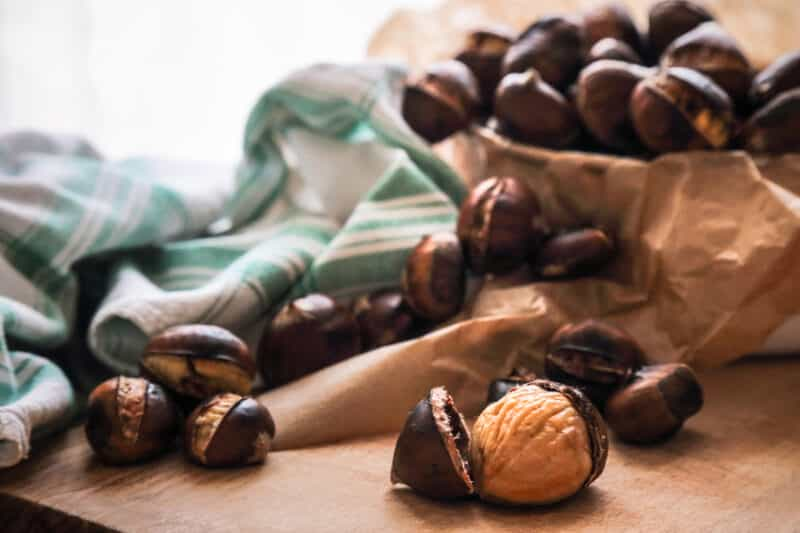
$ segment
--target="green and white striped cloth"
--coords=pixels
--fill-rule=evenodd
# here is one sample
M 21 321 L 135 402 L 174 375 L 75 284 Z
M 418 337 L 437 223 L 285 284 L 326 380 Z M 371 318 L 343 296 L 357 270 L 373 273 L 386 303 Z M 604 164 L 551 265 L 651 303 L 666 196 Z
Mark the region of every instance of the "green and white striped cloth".
M 75 394 L 64 374 L 50 361 L 13 346 L 47 350 L 68 340 L 75 318 L 78 293 L 98 289 L 79 285 L 72 266 L 86 256 L 108 257 L 109 286 L 87 332 L 92 352 L 115 372 L 137 373 L 137 362 L 148 337 L 174 324 L 211 323 L 232 329 L 254 344 L 268 314 L 288 297 L 318 290 L 344 297 L 380 287 L 396 286 L 408 251 L 424 233 L 452 229 L 464 188 L 457 175 L 403 122 L 399 110 L 404 68 L 371 63 L 351 66 L 318 65 L 294 74 L 262 96 L 250 116 L 245 131 L 244 158 L 237 170 L 196 164 L 136 159 L 114 162 L 101 161 L 91 147 L 74 140 L 38 136 L 36 143 L 0 138 L 0 463 L 6 467 L 27 457 L 31 438 L 66 425 L 75 407 Z

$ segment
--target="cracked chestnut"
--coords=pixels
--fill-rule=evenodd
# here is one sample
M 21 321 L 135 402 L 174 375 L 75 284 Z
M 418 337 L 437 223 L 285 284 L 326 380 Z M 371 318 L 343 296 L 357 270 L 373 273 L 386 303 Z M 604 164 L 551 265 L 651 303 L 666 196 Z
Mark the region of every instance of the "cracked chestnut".
M 783 55 L 755 76 L 749 93 L 752 104 L 757 107 L 761 107 L 782 93 L 793 89 L 800 88 L 800 50 Z
M 547 380 L 537 380 L 513 389 L 500 400 L 487 406 L 473 425 L 470 449 L 470 459 L 476 491 L 482 500 L 510 505 L 544 505 L 560 501 L 573 495 L 596 480 L 604 470 L 608 452 L 608 440 L 605 425 L 599 413 L 588 399 L 577 389 Z
M 455 234 L 445 232 L 424 236 L 408 256 L 402 276 L 402 288 L 405 301 L 417 316 L 437 323 L 448 319 L 459 313 L 463 303 L 466 284 L 466 274 L 461 246 Z
M 269 388 L 279 387 L 316 371 L 344 360 L 361 352 L 361 342 L 359 326 L 350 309 L 337 304 L 334 300 L 324 294 L 311 294 L 294 300 L 285 306 L 265 329 L 259 346 L 259 359 L 262 377 Z
M 353 309 L 360 328 L 363 348 L 369 350 L 409 339 L 413 336 L 416 324 L 415 318 L 411 310 L 406 304 L 401 291 L 387 289 L 374 292 L 360 297 L 355 301 Z
M 698 412 L 703 406 L 703 390 L 691 368 L 683 364 L 663 364 L 643 367 L 635 374 L 630 383 L 610 397 L 605 409 L 605 415 L 608 425 L 619 438 L 627 443 L 648 444 L 662 441 L 674 435 L 683 425 L 684 421 Z
M 120 376 L 109 379 L 97 386 L 88 397 L 88 415 L 85 428 L 87 439 L 94 452 L 104 461 L 111 464 L 121 464 L 132 463 L 152 458 L 172 448 L 178 433 L 180 416 L 178 409 L 161 386 L 143 379 Z
M 800 152 L 800 132 L 797 127 L 800 122 L 800 86 L 799 88 L 784 92 L 772 100 L 752 116 L 741 130 L 739 140 L 741 145 L 749 152 L 778 154 L 793 152 Z
M 434 499 L 455 499 L 470 496 L 474 491 L 468 455 L 470 443 L 470 435 L 462 416 L 458 411 L 452 398 L 444 387 L 438 387 L 431 390 L 427 396 L 410 412 L 396 443 L 391 472 L 391 482 L 404 484 L 416 491 Z
M 536 374 L 525 369 L 521 368 L 515 368 L 509 376 L 505 378 L 496 379 L 491 382 L 488 388 L 487 399 L 487 405 L 499 400 L 507 394 L 512 389 L 537 379 Z
M 595 320 L 587 320 L 582 322 L 566 325 L 557 330 L 549 342 L 548 351 L 545 360 L 545 373 L 547 378 L 579 388 L 599 407 L 603 406 L 608 397 L 619 387 L 625 383 L 644 361 L 644 354 L 636 341 L 623 330 Z
M 513 32 L 509 29 L 502 27 L 496 26 L 482 28 L 472 31 L 467 36 L 465 46 L 455 59 L 467 65 L 474 75 L 479 85 L 481 104 L 485 111 L 491 111 L 495 90 L 502 76 L 502 65 L 503 59 L 514 38 Z
M 652 5 L 648 14 L 649 25 L 648 32 L 649 47 L 654 59 L 658 59 L 666 48 L 677 38 L 705 22 L 714 20 L 713 15 L 701 5 L 689 0 L 662 0 Z
M 402 106 L 402 116 L 414 131 L 430 143 L 436 143 L 460 130 L 467 128 L 472 120 L 477 116 L 480 104 L 480 97 L 478 83 L 470 69 L 460 61 L 451 60 L 430 65 L 419 80 L 406 85 Z
M 603 230 L 592 228 L 587 228 L 558 234 L 544 242 L 537 255 L 533 267 L 534 272 L 544 278 L 559 278 L 593 274 L 603 267 L 613 257 L 614 249 L 613 241 Z
M 586 11 L 583 15 L 583 26 L 587 49 L 604 39 L 613 39 L 624 44 L 632 52 L 638 57 L 638 52 L 641 48 L 641 37 L 628 9 L 624 4 L 617 2 L 608 2 L 594 7 Z
M 221 392 L 235 392 L 239 394 L 250 393 L 256 370 L 255 362 L 246 344 L 232 333 L 218 326 L 195 324 L 171 327 L 151 339 L 140 362 L 140 368 L 143 376 L 159 383 L 180 396 L 197 399 L 203 399 Z
M 245 397 L 232 393 L 223 393 L 207 400 L 196 408 L 187 419 L 184 432 L 184 446 L 187 456 L 196 463 L 211 467 L 234 467 L 264 462 L 275 434 L 275 424 L 267 408 L 251 397 Z
M 633 50 L 629 45 L 622 41 L 611 38 L 604 38 L 594 44 L 589 50 L 586 61 L 587 65 L 596 61 L 606 59 L 615 60 L 633 64 L 641 64 L 642 60 L 638 53 Z

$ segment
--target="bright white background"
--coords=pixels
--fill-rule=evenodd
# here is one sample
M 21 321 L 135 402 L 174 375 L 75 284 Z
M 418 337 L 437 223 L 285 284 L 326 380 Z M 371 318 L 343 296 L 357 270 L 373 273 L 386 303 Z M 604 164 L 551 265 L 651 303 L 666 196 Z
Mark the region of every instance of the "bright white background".
M 241 0 L 222 2 L 183 0 L 0 0 L 0 129 L 35 128 L 81 134 L 89 138 L 106 156 L 150 155 L 182 159 L 231 162 L 238 158 L 243 127 L 248 111 L 262 91 L 292 70 L 316 61 L 356 61 L 364 57 L 368 39 L 383 20 L 399 7 L 428 7 L 437 0 Z

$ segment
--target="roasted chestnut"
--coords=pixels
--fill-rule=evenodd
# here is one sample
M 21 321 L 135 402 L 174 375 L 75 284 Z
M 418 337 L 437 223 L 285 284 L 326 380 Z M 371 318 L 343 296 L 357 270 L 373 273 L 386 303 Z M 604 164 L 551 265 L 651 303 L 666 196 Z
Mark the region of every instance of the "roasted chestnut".
M 642 60 L 638 53 L 632 49 L 629 45 L 622 41 L 611 38 L 605 38 L 596 42 L 590 49 L 587 55 L 586 62 L 588 64 L 604 59 L 621 61 L 634 64 L 641 64 Z
M 588 228 L 561 233 L 545 241 L 536 257 L 533 267 L 535 273 L 544 278 L 557 278 L 584 275 L 591 275 L 604 266 L 613 257 L 614 247 L 613 242 L 605 232 L 599 229 Z
M 536 374 L 524 368 L 515 368 L 508 377 L 493 380 L 488 387 L 487 400 L 487 405 L 496 401 L 502 398 L 512 389 L 519 386 L 537 379 Z
M 530 69 L 535 69 L 546 83 L 560 90 L 566 89 L 575 79 L 583 63 L 584 43 L 582 27 L 578 21 L 560 16 L 550 16 L 541 19 L 524 30 L 508 50 L 503 62 L 503 73 L 524 72 Z
M 396 290 L 386 289 L 361 296 L 354 302 L 354 313 L 360 327 L 363 349 L 370 350 L 409 339 L 413 335 L 416 324 L 415 318 L 411 310 L 404 301 L 402 292 Z
M 583 23 L 586 45 L 588 49 L 602 40 L 610 38 L 623 43 L 638 57 L 638 53 L 641 49 L 641 36 L 626 6 L 618 2 L 607 2 L 594 7 L 586 11 L 583 16 Z
M 653 59 L 658 59 L 666 48 L 677 38 L 705 22 L 714 20 L 713 15 L 698 3 L 688 0 L 662 0 L 652 5 L 648 14 L 649 24 L 648 36 L 650 49 Z
M 580 135 L 580 124 L 576 113 L 568 101 L 557 91 L 541 79 L 537 71 L 531 69 L 525 72 L 508 74 L 500 81 L 495 98 L 494 111 L 500 132 L 512 138 L 522 142 L 552 148 L 563 148 L 573 143 Z
M 800 49 L 782 56 L 758 74 L 753 80 L 749 98 L 754 106 L 761 107 L 782 93 L 800 87 Z
M 637 153 L 643 150 L 633 126 L 629 112 L 629 104 L 636 85 L 649 76 L 651 70 L 641 66 L 614 60 L 602 60 L 593 63 L 583 70 L 578 80 L 576 106 L 585 127 L 594 138 L 605 147 L 625 153 Z
M 514 38 L 513 32 L 508 28 L 497 26 L 481 28 L 468 33 L 465 46 L 455 58 L 468 66 L 474 75 L 479 85 L 481 103 L 485 111 L 490 111 L 493 103 L 495 90 L 502 76 L 501 72 L 503 59 Z
M 431 143 L 436 143 L 458 131 L 467 128 L 472 120 L 477 116 L 480 104 L 478 82 L 468 67 L 460 61 L 451 60 L 429 66 L 421 78 L 415 82 L 408 84 L 405 89 L 402 107 L 403 118 L 414 131 Z
M 643 352 L 635 340 L 622 330 L 607 324 L 593 320 L 588 320 L 574 324 L 568 324 L 557 330 L 550 341 L 545 361 L 545 374 L 549 379 L 580 388 L 598 407 L 602 407 L 610 394 L 629 379 L 645 360 Z
M 259 358 L 262 375 L 267 386 L 271 388 L 286 384 L 325 367 L 335 364 L 361 352 L 361 341 L 358 323 L 349 308 L 337 304 L 328 296 L 321 294 L 311 294 L 291 302 L 282 309 L 265 329 L 260 343 Z
M 447 320 L 459 312 L 463 303 L 466 281 L 464 259 L 458 238 L 452 233 L 442 232 L 424 237 L 408 256 L 402 276 L 402 285 L 404 300 L 419 317 L 436 322 Z
M 691 150 L 720 149 L 728 145 L 735 124 L 731 101 L 727 94 L 709 78 L 695 71 L 681 67 L 672 67 L 641 81 L 636 87 L 631 98 L 630 111 L 634 126 L 642 142 L 651 150 L 657 153 Z
M 666 364 L 642 367 L 634 376 L 630 383 L 610 397 L 605 408 L 606 421 L 617 436 L 625 442 L 641 444 L 653 443 L 665 440 L 676 433 L 682 426 L 685 420 L 697 413 L 703 406 L 703 390 L 691 368 L 683 364 Z
M 500 275 L 509 273 L 522 265 L 541 240 L 542 233 L 540 219 L 541 215 L 537 198 L 529 187 L 516 178 L 506 177 L 495 177 L 483 181 L 474 187 L 462 204 L 459 217 L 457 230 L 468 266 L 474 273 L 481 274 L 489 273 Z
M 743 148 L 751 152 L 776 154 L 792 152 L 800 152 L 800 131 L 798 127 L 800 123 L 800 87 L 795 89 L 782 93 L 754 114 L 748 121 L 742 129 L 739 140 Z
M 414 490 L 429 497 L 439 499 L 450 499 L 463 498 L 472 495 L 474 490 L 468 458 L 470 435 L 463 418 L 458 411 L 452 398 L 444 387 L 438 387 L 431 390 L 427 396 L 410 412 L 396 443 L 391 472 L 391 483 L 404 483 Z

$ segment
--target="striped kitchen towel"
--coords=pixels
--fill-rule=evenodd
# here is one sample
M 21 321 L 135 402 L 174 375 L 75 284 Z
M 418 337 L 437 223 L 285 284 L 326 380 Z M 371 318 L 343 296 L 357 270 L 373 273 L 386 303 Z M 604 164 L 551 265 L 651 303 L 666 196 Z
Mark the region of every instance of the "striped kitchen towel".
M 66 341 L 74 322 L 79 291 L 105 290 L 88 332 L 92 352 L 116 373 L 136 374 L 138 360 L 149 337 L 172 325 L 197 322 L 221 325 L 241 334 L 253 347 L 266 318 L 285 298 L 319 290 L 345 298 L 370 289 L 397 285 L 406 254 L 424 233 L 452 229 L 464 189 L 460 180 L 403 121 L 398 110 L 405 71 L 398 66 L 370 63 L 350 66 L 318 65 L 296 73 L 264 94 L 252 112 L 245 129 L 244 158 L 235 172 L 219 167 L 145 159 L 105 162 L 84 145 L 71 144 L 68 150 L 54 152 L 0 142 L 0 452 L 0 466 L 15 464 L 26 456 L 32 435 L 65 426 L 75 403 L 68 381 L 53 363 L 30 353 L 31 346 L 46 350 Z M 105 259 L 109 277 L 102 283 L 79 286 L 73 266 L 86 256 Z M 22 343 L 28 351 L 13 348 Z

